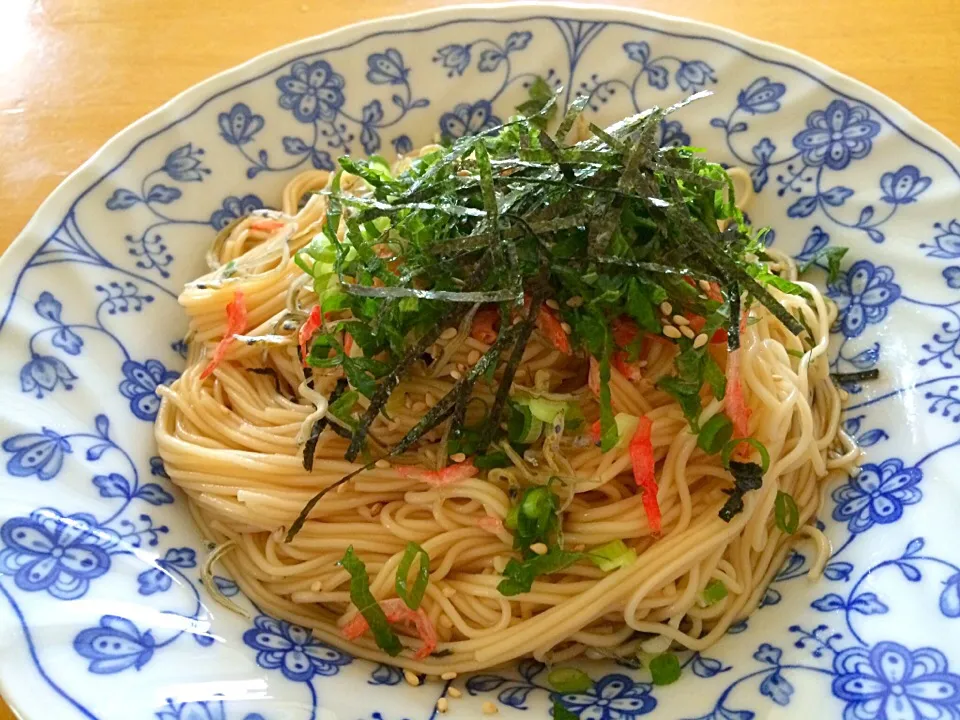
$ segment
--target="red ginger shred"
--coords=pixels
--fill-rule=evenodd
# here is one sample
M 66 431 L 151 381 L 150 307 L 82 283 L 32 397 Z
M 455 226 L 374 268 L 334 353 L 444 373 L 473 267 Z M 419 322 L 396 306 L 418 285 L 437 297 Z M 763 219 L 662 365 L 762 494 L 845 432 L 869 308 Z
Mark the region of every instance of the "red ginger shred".
M 647 416 L 641 416 L 635 433 L 629 448 L 635 480 L 638 486 L 643 492 L 642 499 L 651 532 L 656 535 L 660 534 L 662 526 L 661 513 L 657 498 L 658 487 L 655 476 L 655 460 L 652 442 L 652 423 Z
M 242 291 L 236 291 L 233 299 L 226 307 L 227 327 L 223 337 L 218 344 L 210 361 L 201 374 L 201 380 L 205 379 L 210 376 L 225 356 L 230 345 L 233 341 L 235 335 L 243 333 L 247 324 L 247 309 Z
M 315 305 L 312 309 L 307 319 L 300 328 L 298 335 L 298 340 L 301 352 L 301 358 L 304 366 L 307 366 L 308 349 L 308 345 L 313 336 L 322 324 L 322 311 L 320 305 Z
M 422 608 L 413 611 L 399 598 L 390 598 L 379 603 L 386 616 L 388 622 L 395 624 L 399 622 L 408 623 L 414 627 L 423 644 L 413 657 L 418 660 L 428 657 L 437 648 L 438 638 L 435 628 Z M 364 634 L 370 627 L 365 617 L 358 612 L 354 618 L 342 628 L 342 635 L 349 640 L 355 640 Z
M 416 466 L 396 466 L 397 472 L 404 477 L 416 479 L 435 487 L 440 487 L 458 482 L 476 476 L 480 470 L 474 466 L 472 462 L 464 462 L 449 466 L 439 470 L 432 471 Z

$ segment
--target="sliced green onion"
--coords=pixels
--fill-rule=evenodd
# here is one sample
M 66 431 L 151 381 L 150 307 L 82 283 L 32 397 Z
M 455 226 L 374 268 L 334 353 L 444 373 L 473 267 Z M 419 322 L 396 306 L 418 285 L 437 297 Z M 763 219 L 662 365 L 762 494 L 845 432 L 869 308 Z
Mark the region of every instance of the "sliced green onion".
M 670 653 L 665 653 L 652 658 L 649 664 L 649 668 L 651 672 L 653 684 L 659 686 L 671 684 L 679 679 L 681 674 L 681 669 L 679 661 L 677 657 Z
M 761 460 L 760 466 L 762 473 L 766 473 L 770 464 L 770 456 L 765 446 L 754 438 L 747 437 L 745 438 L 735 438 L 727 442 L 723 449 L 721 456 L 722 463 L 725 468 L 729 470 L 731 457 L 733 453 L 741 443 L 747 443 L 756 450 L 760 454 Z
M 349 572 L 351 577 L 350 586 L 350 592 L 351 602 L 355 605 L 366 620 L 374 637 L 376 645 L 393 657 L 397 655 L 404 649 L 398 637 L 390 627 L 384 612 L 370 591 L 369 582 L 365 565 L 355 554 L 351 545 L 338 564 Z
M 776 525 L 779 529 L 788 534 L 794 534 L 797 530 L 799 526 L 799 509 L 792 495 L 778 490 L 775 502 L 775 519 Z
M 543 427 L 543 422 L 533 416 L 532 412 L 528 407 L 520 405 L 514 405 L 508 422 L 508 437 L 513 442 L 526 445 L 534 442 L 540 437 Z
M 733 432 L 733 424 L 725 414 L 720 413 L 710 418 L 701 428 L 696 444 L 705 452 L 712 455 L 721 451 L 731 439 Z
M 566 403 L 564 402 L 547 400 L 542 398 L 531 398 L 526 404 L 534 418 L 538 419 L 545 423 L 552 423 L 558 414 L 566 409 Z
M 724 599 L 728 594 L 728 590 L 723 582 L 717 579 L 712 579 L 705 587 L 701 594 L 702 605 L 708 607 Z
M 624 542 L 618 539 L 592 549 L 588 554 L 589 559 L 600 569 L 607 572 L 626 566 L 634 562 L 637 557 L 636 551 L 626 546 Z
M 592 687 L 593 682 L 589 676 L 583 671 L 576 668 L 566 667 L 559 667 L 552 670 L 548 675 L 547 680 L 552 687 L 559 692 L 566 693 L 581 693 L 586 691 Z
M 418 544 L 411 541 L 407 545 L 403 556 L 397 570 L 395 582 L 396 593 L 411 610 L 417 610 L 421 604 L 429 579 L 429 567 L 430 559 L 428 553 Z M 414 560 L 419 557 L 419 567 L 412 591 L 408 586 L 408 575 Z
M 510 508 L 504 520 L 504 524 L 507 529 L 516 530 L 518 524 L 518 520 L 520 508 L 519 505 Z
M 563 705 L 559 699 L 555 699 L 553 707 L 553 720 L 579 720 L 578 716 Z

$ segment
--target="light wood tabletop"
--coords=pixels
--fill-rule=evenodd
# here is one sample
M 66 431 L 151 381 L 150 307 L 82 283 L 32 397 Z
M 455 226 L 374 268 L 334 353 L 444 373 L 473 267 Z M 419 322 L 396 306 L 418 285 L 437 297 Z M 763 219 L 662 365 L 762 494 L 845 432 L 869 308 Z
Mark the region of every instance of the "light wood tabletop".
M 4 251 L 52 189 L 118 131 L 178 93 L 209 76 L 277 46 L 361 20 L 451 4 L 442 0 L 366 0 L 340 3 L 326 0 L 133 0 L 0 0 L 0 207 L 0 252 Z M 960 1 L 948 0 L 821 0 L 785 3 L 762 0 L 618 0 L 620 4 L 712 22 L 805 53 L 884 92 L 956 142 L 960 141 L 960 103 L 958 99 L 956 47 L 960 47 Z M 0 700 L 0 720 L 14 717 Z

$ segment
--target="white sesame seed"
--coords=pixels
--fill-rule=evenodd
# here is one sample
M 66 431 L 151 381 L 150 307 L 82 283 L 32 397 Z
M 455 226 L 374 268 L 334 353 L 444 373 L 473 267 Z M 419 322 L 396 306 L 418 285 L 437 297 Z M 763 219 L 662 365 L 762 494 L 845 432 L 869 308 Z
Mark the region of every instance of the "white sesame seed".
M 481 708 L 483 713 L 488 715 L 497 714 L 498 710 L 497 706 L 490 701 L 486 701 Z
M 451 370 L 449 374 L 452 379 L 455 380 L 459 380 L 463 377 L 461 372 L 457 370 Z
M 449 671 L 444 673 L 440 676 L 442 680 L 447 681 L 453 680 L 457 678 L 458 674 L 453 671 Z
M 547 300 L 545 304 L 550 308 L 554 310 L 560 310 L 560 305 L 556 300 L 551 298 Z
M 378 502 L 371 505 L 370 511 L 372 516 L 377 516 L 382 509 L 384 503 Z
M 704 279 L 700 279 L 699 284 L 700 288 L 705 292 L 710 292 L 712 288 L 710 282 Z
M 530 546 L 531 551 L 538 555 L 542 555 L 547 554 L 548 550 L 547 546 L 543 543 L 536 543 Z
M 447 712 L 448 708 L 448 700 L 442 697 L 437 700 L 436 706 L 438 711 L 442 714 Z
M 672 318 L 674 324 L 678 326 L 682 326 L 689 325 L 689 320 L 685 317 L 681 315 L 674 315 Z
M 409 670 L 404 670 L 403 674 L 406 681 L 409 685 L 416 687 L 420 685 L 420 679 L 416 674 Z
M 449 586 L 445 586 L 442 590 L 442 594 L 447 598 L 452 598 L 456 593 L 455 588 Z
M 693 346 L 696 350 L 700 348 L 707 344 L 708 338 L 706 334 L 700 333 L 694 340 Z
M 681 337 L 681 333 L 675 326 L 671 325 L 666 325 L 663 329 L 663 334 L 670 338 L 677 339 Z
M 456 463 L 461 463 L 465 461 L 466 457 L 465 453 L 459 452 L 450 456 L 450 459 Z
M 679 329 L 682 334 L 689 339 L 693 339 L 695 336 L 693 329 L 688 326 L 681 326 Z
M 568 334 L 568 335 L 572 333 L 572 328 L 568 323 L 565 322 L 561 323 L 561 329 L 562 329 L 564 333 Z
M 447 340 L 453 339 L 457 334 L 457 329 L 452 327 L 444 330 L 440 335 L 440 339 Z
M 458 698 L 462 697 L 462 692 L 458 688 L 454 687 L 450 687 L 446 693 L 452 698 Z
M 426 406 L 431 408 L 435 405 L 437 401 L 435 397 L 431 393 L 427 392 L 425 395 L 425 400 Z
M 321 592 L 323 588 L 323 583 L 319 579 L 311 584 L 311 591 L 316 592 Z
M 462 373 L 466 371 L 467 367 L 464 363 L 457 363 L 456 366 L 457 370 L 461 372 Z
M 411 409 L 413 405 L 413 403 L 412 399 L 408 396 L 406 396 L 404 400 L 404 405 L 406 409 Z
M 419 413 L 425 411 L 428 407 L 426 403 L 421 401 L 418 401 L 412 405 L 411 410 L 415 413 Z
M 660 305 L 660 309 L 663 315 L 669 315 L 672 313 L 673 309 L 672 305 L 669 302 L 665 301 Z
M 473 365 L 477 363 L 480 358 L 480 352 L 477 350 L 473 350 L 468 354 L 467 361 L 469 365 Z
M 580 296 L 573 296 L 566 301 L 566 305 L 572 308 L 577 308 L 583 305 L 583 298 Z
M 392 466 L 388 460 L 382 458 L 378 460 L 375 464 L 377 468 L 382 469 L 388 469 Z

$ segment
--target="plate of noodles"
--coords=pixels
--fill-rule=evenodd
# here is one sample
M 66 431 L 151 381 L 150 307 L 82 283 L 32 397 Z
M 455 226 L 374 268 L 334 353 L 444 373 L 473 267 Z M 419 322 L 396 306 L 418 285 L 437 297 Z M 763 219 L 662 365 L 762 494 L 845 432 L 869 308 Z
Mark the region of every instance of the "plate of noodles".
M 458 7 L 357 25 L 278 49 L 200 84 L 121 133 L 50 196 L 2 261 L 0 460 L 0 692 L 25 719 L 283 720 L 511 717 L 595 720 L 823 717 L 863 720 L 960 718 L 960 553 L 956 526 L 960 342 L 960 150 L 893 102 L 807 58 L 715 27 L 632 10 L 557 4 Z

